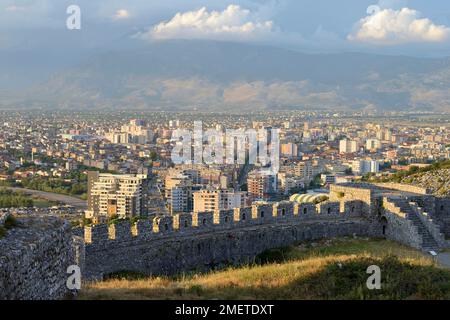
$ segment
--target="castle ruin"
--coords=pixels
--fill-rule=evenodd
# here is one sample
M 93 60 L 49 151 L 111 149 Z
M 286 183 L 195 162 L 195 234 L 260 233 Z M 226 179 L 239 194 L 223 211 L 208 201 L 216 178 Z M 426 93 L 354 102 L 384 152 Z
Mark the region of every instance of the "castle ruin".
M 25 228 L 10 231 L 6 237 L 0 240 L 0 289 L 0 299 L 57 299 L 65 297 L 68 292 L 65 283 L 67 267 L 74 263 L 80 266 L 84 280 L 97 280 L 115 272 L 132 271 L 150 275 L 170 275 L 192 272 L 201 272 L 228 266 L 252 263 L 257 255 L 268 249 L 284 247 L 307 241 L 347 236 L 354 237 L 369 237 L 390 239 L 423 251 L 439 251 L 450 246 L 450 204 L 450 198 L 439 198 L 432 195 L 425 189 L 395 184 L 345 184 L 331 186 L 329 200 L 318 204 L 310 203 L 281 202 L 272 204 L 256 204 L 251 207 L 232 210 L 163 216 L 138 221 L 132 225 L 126 221 L 111 225 L 103 224 L 71 230 L 69 224 L 54 218 L 30 219 Z
M 85 277 L 97 280 L 110 273 L 122 271 L 133 271 L 151 275 L 170 275 L 182 272 L 199 272 L 230 265 L 239 265 L 253 262 L 257 255 L 268 249 L 283 247 L 304 241 L 347 236 L 373 237 L 390 239 L 423 251 L 438 251 L 450 246 L 450 242 L 446 239 L 450 234 L 450 199 L 435 198 L 424 189 L 402 185 L 345 184 L 331 186 L 329 201 L 316 204 L 306 203 L 283 202 L 272 204 L 256 204 L 251 207 L 231 210 L 158 217 L 153 220 L 141 220 L 132 225 L 127 222 L 110 225 L 98 225 L 84 228 L 86 262 L 85 269 Z

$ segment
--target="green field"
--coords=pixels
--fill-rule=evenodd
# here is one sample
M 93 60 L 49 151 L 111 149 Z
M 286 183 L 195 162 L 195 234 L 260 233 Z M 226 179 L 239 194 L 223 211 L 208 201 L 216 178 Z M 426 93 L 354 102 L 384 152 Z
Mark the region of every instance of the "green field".
M 85 284 L 79 298 L 88 300 L 105 299 L 235 299 L 247 299 L 358 299 L 450 299 L 450 270 L 439 267 L 430 258 L 415 250 L 390 241 L 363 239 L 335 239 L 265 252 L 255 260 L 255 264 L 206 274 L 186 275 L 175 277 L 147 277 L 135 274 L 119 274 L 106 281 Z M 369 276 L 366 272 L 369 265 L 379 265 L 382 273 L 382 290 L 367 290 L 366 281 Z
M 33 198 L 33 206 L 39 208 L 46 208 L 58 205 L 58 204 L 59 203 L 55 202 L 40 198 Z

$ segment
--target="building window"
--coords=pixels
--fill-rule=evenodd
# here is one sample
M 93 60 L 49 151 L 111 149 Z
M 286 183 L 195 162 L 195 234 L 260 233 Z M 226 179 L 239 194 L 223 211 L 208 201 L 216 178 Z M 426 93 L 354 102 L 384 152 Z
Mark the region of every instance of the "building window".
M 282 216 L 285 216 L 286 212 L 286 210 L 287 209 L 283 208 L 281 214 L 282 212 Z

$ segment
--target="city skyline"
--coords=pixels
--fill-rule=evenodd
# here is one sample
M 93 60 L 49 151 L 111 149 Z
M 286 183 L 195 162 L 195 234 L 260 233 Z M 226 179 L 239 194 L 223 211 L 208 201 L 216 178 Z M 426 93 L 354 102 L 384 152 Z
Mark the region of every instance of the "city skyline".
M 144 307 L 152 312 L 162 311 L 163 318 L 281 315 L 281 310 L 290 316 L 304 308 L 292 302 L 298 300 L 450 300 L 450 2 L 418 0 L 107 0 L 0 0 L 0 300 L 159 300 Z M 278 300 L 291 300 L 282 306 Z

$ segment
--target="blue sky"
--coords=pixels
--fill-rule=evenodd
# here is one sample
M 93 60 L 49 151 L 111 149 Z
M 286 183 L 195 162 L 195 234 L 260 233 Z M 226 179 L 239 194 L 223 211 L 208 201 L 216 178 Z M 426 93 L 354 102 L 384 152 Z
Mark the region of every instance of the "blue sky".
M 416 56 L 450 56 L 450 1 L 440 0 L 253 0 L 235 0 L 231 1 L 215 0 L 130 0 L 126 1 L 110 0 L 0 0 L 0 50 L 12 51 L 19 50 L 63 52 L 67 50 L 78 52 L 101 49 L 112 45 L 120 47 L 120 42 L 129 37 L 138 41 L 157 41 L 180 38 L 195 39 L 207 39 L 261 43 L 312 52 L 344 52 L 353 51 L 386 54 L 402 54 Z M 66 9 L 71 4 L 80 5 L 82 30 L 67 30 L 65 22 L 67 18 Z

